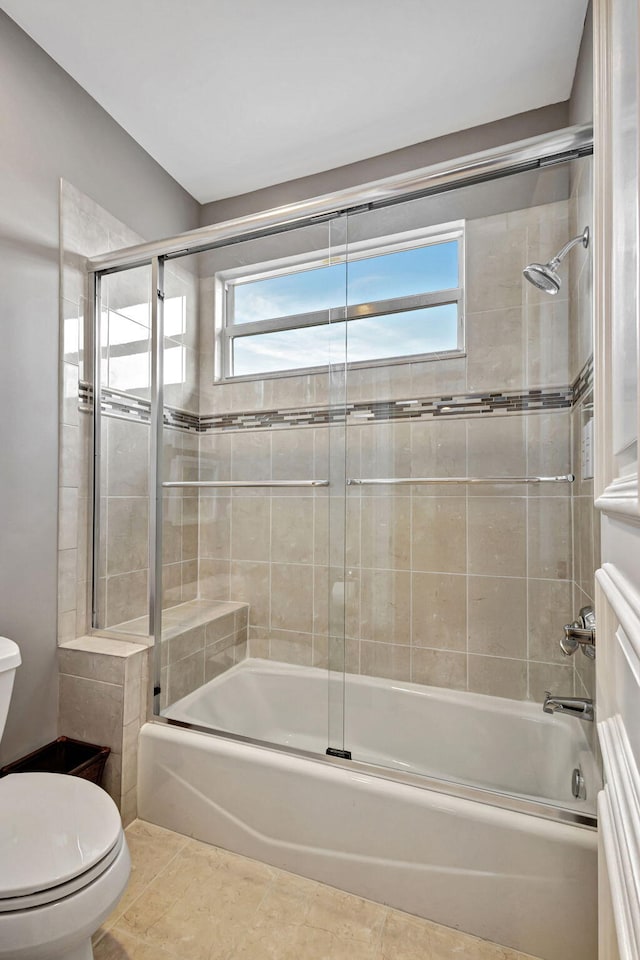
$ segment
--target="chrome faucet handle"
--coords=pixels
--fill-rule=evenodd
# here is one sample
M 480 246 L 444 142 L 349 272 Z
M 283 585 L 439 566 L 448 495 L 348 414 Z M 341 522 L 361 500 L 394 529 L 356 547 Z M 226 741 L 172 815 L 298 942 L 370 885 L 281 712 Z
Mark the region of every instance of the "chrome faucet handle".
M 564 625 L 564 636 L 560 641 L 560 646 L 564 655 L 569 656 L 573 655 L 580 646 L 584 654 L 591 659 L 595 659 L 596 620 L 592 606 L 586 606 L 580 609 L 579 617 L 574 622 Z
M 572 656 L 577 650 L 579 646 L 579 641 L 575 638 L 574 631 L 579 628 L 579 621 L 574 621 L 573 623 L 565 624 L 563 628 L 565 636 L 560 639 L 560 646 L 562 653 L 566 656 Z

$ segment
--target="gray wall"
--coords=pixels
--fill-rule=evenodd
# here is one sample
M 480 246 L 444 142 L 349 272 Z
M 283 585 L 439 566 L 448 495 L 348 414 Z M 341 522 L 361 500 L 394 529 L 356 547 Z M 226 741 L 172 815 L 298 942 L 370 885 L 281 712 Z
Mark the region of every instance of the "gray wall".
M 201 224 L 206 225 L 326 194 L 417 169 L 436 163 L 563 128 L 569 124 L 568 102 L 549 106 L 431 140 L 321 173 L 280 184 L 240 196 L 212 202 L 201 207 Z
M 594 85 L 593 70 L 593 6 L 591 2 L 587 11 L 571 96 L 569 103 L 569 122 L 573 124 L 593 120 L 594 113 L 593 94 Z
M 0 12 L 0 112 L 4 132 L 0 161 L 0 321 L 3 339 L 0 351 L 0 387 L 3 413 L 0 422 L 0 532 L 0 632 L 18 641 L 24 662 L 17 674 L 13 700 L 0 756 L 4 762 L 37 746 L 56 735 L 57 687 L 56 646 L 56 571 L 58 436 L 58 178 L 66 178 L 144 236 L 159 237 L 194 228 L 198 223 L 199 205 L 115 123 L 113 119 L 4 14 Z

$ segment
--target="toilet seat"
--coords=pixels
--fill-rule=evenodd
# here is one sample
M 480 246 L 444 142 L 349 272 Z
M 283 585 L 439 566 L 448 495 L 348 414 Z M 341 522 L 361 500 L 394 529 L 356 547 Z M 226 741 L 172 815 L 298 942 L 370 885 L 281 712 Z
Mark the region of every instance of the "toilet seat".
M 0 780 L 0 913 L 26 909 L 59 900 L 88 885 L 105 872 L 117 857 L 124 843 L 124 836 L 118 810 L 109 796 L 93 783 L 71 776 L 43 773 L 14 774 Z
M 14 897 L 0 898 L 0 914 L 24 910 L 46 905 L 62 899 L 89 885 L 106 871 L 116 859 L 121 852 L 125 842 L 124 831 L 120 836 L 108 854 L 92 868 L 67 882 L 35 893 Z

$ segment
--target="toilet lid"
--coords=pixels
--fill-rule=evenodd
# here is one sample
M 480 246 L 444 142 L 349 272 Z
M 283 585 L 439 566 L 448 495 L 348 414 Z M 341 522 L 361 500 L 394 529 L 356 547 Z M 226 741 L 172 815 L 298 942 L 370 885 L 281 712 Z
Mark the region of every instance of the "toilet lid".
M 105 856 L 118 841 L 122 830 L 118 809 L 108 794 L 91 782 L 76 777 L 46 773 L 19 773 L 0 779 L 0 899 L 27 895 L 64 883 L 88 871 Z
M 0 636 L 0 672 L 11 669 L 15 669 L 21 665 L 21 658 L 19 648 L 15 642 L 5 637 Z

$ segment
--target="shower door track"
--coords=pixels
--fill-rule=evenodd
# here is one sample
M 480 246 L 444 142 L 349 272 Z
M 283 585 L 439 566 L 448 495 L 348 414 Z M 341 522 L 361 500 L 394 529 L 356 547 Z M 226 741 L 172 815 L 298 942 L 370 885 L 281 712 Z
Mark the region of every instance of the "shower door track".
M 307 200 L 190 231 L 173 237 L 141 244 L 87 259 L 89 273 L 104 274 L 152 264 L 154 258 L 171 259 L 207 251 L 215 248 L 336 218 L 346 213 L 377 208 L 444 192 L 525 171 L 539 169 L 593 154 L 593 128 L 591 123 L 583 123 L 499 147 L 425 167 L 410 174 L 403 174 Z

